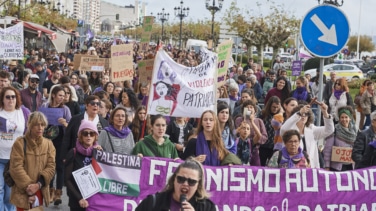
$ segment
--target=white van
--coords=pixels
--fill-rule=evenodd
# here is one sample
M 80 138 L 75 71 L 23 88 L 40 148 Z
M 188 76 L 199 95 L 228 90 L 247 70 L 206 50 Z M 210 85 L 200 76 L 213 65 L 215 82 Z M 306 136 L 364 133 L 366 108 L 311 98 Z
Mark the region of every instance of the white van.
M 202 46 L 206 48 L 208 48 L 207 42 L 203 40 L 189 39 L 188 39 L 186 44 L 186 48 L 187 50 L 191 50 L 193 48 L 197 54 L 197 51 L 198 53 L 201 47 Z

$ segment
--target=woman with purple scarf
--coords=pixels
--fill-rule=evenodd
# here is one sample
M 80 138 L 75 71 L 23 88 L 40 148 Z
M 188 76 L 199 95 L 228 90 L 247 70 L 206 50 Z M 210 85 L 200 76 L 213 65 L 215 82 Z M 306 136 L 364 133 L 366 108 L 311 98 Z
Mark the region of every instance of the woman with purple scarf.
M 78 132 L 78 136 L 75 148 L 71 149 L 66 156 L 64 176 L 65 185 L 66 185 L 69 198 L 69 202 L 68 204 L 71 210 L 80 210 L 84 211 L 89 205 L 87 200 L 83 198 L 78 187 L 76 182 L 73 176 L 72 172 L 91 164 L 93 149 L 101 150 L 102 148 L 97 143 L 98 134 L 97 127 L 93 122 L 86 120 L 82 120 Z
M 276 151 L 271 158 L 268 164 L 268 167 L 277 168 L 310 168 L 310 161 L 308 157 L 307 153 L 305 153 L 299 145 L 300 145 L 300 141 L 301 137 L 299 131 L 295 130 L 288 130 L 283 134 L 282 138 L 284 143 L 284 147 L 279 151 Z
M 220 166 L 222 161 L 230 152 L 225 148 L 224 143 L 221 136 L 221 132 L 219 128 L 219 122 L 216 114 L 212 110 L 208 110 L 203 112 L 201 116 L 199 125 L 197 131 L 196 138 L 192 138 L 188 143 L 182 157 L 184 160 L 192 156 L 193 157 L 204 165 L 213 166 Z
M 123 107 L 117 107 L 111 112 L 109 122 L 109 126 L 104 128 L 105 131 L 100 134 L 98 138 L 98 143 L 103 147 L 105 151 L 114 152 L 124 154 L 131 154 L 135 144 L 132 132 L 127 125 L 128 125 L 128 118 L 126 113 L 126 109 Z
M 344 107 L 345 106 L 349 106 L 353 107 L 353 104 L 348 92 L 349 90 L 347 83 L 345 78 L 340 78 L 336 80 L 334 84 L 334 89 L 332 94 L 329 99 L 329 113 L 333 116 L 335 124 L 336 123 L 338 123 L 339 119 L 338 112 L 338 108 Z
M 296 89 L 292 91 L 291 90 L 290 97 L 293 97 L 299 101 L 305 101 L 308 103 L 310 103 L 311 99 L 311 95 L 309 86 L 308 81 L 304 76 L 299 76 L 296 80 Z

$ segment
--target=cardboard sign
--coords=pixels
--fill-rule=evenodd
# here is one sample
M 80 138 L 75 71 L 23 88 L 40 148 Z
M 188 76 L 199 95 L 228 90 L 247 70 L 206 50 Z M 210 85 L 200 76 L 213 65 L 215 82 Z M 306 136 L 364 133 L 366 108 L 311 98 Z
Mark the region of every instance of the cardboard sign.
M 22 22 L 10 27 L 4 29 L 0 28 L 0 59 L 17 59 L 22 60 L 24 57 L 24 26 Z
M 79 70 L 80 65 L 81 61 L 81 57 L 87 57 L 100 58 L 96 55 L 91 55 L 79 54 L 75 54 L 74 57 L 73 61 L 74 63 L 74 70 Z
M 112 45 L 111 48 L 111 81 L 113 82 L 129 80 L 133 79 L 134 74 L 133 59 L 133 44 L 125 44 L 121 45 Z
M 80 65 L 79 67 L 80 71 L 89 72 L 103 72 L 105 69 L 105 64 L 106 62 L 104 58 L 90 57 L 82 56 L 81 59 Z
M 218 45 L 217 49 L 218 57 L 218 64 L 217 83 L 217 87 L 220 87 L 224 85 L 225 84 L 226 76 L 228 71 L 229 63 L 231 57 L 231 53 L 233 42 L 230 40 L 226 41 L 225 41 Z
M 354 163 L 354 162 L 351 157 L 352 153 L 352 148 L 348 147 L 343 147 L 333 146 L 332 149 L 331 161 L 335 162 L 346 163 Z
M 140 49 L 142 51 L 147 51 L 149 46 L 151 36 L 152 32 L 152 29 L 154 21 L 154 16 L 145 16 L 143 20 L 142 35 L 141 34 Z
M 147 60 L 142 60 L 138 62 L 138 69 L 140 82 L 146 82 L 150 83 L 152 78 L 154 63 L 154 59 L 151 59 Z

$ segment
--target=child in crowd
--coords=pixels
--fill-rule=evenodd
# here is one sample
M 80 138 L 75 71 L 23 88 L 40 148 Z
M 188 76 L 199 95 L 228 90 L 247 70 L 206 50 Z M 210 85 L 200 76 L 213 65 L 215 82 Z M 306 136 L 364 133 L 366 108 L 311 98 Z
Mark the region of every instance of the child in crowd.
M 237 129 L 237 134 L 239 134 L 239 136 L 236 140 L 237 147 L 237 151 L 236 155 L 239 157 L 243 164 L 249 164 L 252 166 L 260 166 L 260 160 L 257 146 L 257 142 L 255 143 L 251 140 L 250 136 L 251 128 L 250 124 L 244 121 L 243 121 Z

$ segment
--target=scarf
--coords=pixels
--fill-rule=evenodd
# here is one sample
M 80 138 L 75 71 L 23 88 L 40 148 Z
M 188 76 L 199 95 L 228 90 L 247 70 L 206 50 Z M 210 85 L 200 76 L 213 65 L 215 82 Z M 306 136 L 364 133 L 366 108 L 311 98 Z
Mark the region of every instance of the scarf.
M 230 95 L 229 98 L 230 100 L 234 101 L 238 101 L 239 99 L 239 97 L 238 96 L 234 97 Z
M 340 90 L 334 90 L 334 95 L 338 101 L 340 98 L 340 97 L 344 91 Z
M 128 127 L 123 127 L 122 130 L 115 129 L 113 125 L 109 125 L 109 126 L 104 128 L 104 130 L 105 130 L 111 134 L 113 136 L 124 139 L 125 138 L 128 136 L 131 131 Z
M 214 166 L 220 166 L 220 161 L 218 158 L 218 152 L 214 147 L 211 151 L 203 132 L 200 132 L 197 137 L 196 150 L 196 155 L 200 155 L 204 154 L 207 155 L 205 160 L 203 163 L 203 165 Z
M 336 136 L 348 144 L 353 145 L 356 139 L 356 135 L 357 135 L 356 131 L 355 124 L 351 121 L 348 128 L 344 127 L 339 123 L 336 125 L 335 126 L 335 136 Z
M 297 87 L 293 94 L 293 97 L 299 101 L 299 100 L 303 100 L 306 101 L 308 96 L 308 91 L 307 93 L 306 87 Z
M 234 139 L 231 133 L 230 134 L 230 129 L 227 125 L 222 132 L 222 138 L 224 142 L 224 144 L 226 148 L 227 149 L 231 149 L 235 143 L 234 140 Z
M 299 153 L 291 157 L 289 153 L 288 152 L 286 147 L 283 147 L 281 151 L 282 154 L 282 158 L 280 162 L 280 165 L 287 163 L 288 164 L 288 168 L 294 168 L 295 165 L 293 161 L 295 160 L 299 160 L 304 157 L 304 153 L 303 155 L 302 150 L 299 146 L 298 152 Z
M 86 148 L 80 143 L 78 139 L 77 138 L 76 145 L 76 150 L 81 154 L 85 156 L 90 157 L 92 156 L 92 153 L 95 146 L 97 146 L 97 142 L 95 141 L 91 147 L 87 148 Z
M 369 147 L 370 146 L 374 148 L 376 148 L 376 141 L 373 141 L 369 143 Z

